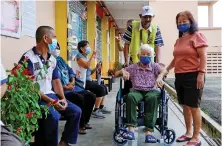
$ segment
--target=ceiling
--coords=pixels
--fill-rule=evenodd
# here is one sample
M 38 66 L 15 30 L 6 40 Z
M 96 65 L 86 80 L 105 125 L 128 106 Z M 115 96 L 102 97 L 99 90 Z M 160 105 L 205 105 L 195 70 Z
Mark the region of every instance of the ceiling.
M 112 0 L 113 1 L 108 0 L 104 0 L 104 2 L 109 11 L 115 20 L 117 24 L 120 29 L 120 32 L 122 32 L 124 31 L 126 26 L 127 20 L 132 19 L 136 20 L 140 20 L 139 15 L 141 12 L 142 7 L 149 4 L 148 0 L 139 0 L 129 1 L 131 0 L 126 1 Z M 198 0 L 198 3 L 201 4 L 212 4 L 218 1 L 219 0 Z
M 117 24 L 120 29 L 121 30 L 125 29 L 127 21 L 128 20 L 130 19 L 139 20 L 139 14 L 141 13 L 141 9 L 143 6 L 148 4 L 148 1 L 142 0 L 144 1 L 140 0 L 142 1 L 104 1 L 105 4 L 109 10 L 109 11 L 115 20 Z

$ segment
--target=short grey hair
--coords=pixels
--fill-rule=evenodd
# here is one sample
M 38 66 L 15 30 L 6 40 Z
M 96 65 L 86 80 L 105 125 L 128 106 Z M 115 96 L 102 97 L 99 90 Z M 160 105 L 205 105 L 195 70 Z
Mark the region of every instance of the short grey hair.
M 153 48 L 147 44 L 143 44 L 143 46 L 142 44 L 138 52 L 139 56 L 141 54 L 142 50 L 150 51 L 151 52 L 151 56 L 154 57 L 155 55 L 154 48 Z

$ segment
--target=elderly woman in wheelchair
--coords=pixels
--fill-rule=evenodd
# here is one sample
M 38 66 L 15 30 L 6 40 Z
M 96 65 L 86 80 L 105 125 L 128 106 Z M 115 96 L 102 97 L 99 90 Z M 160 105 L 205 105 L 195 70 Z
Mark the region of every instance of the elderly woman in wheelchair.
M 165 69 L 158 64 L 151 61 L 154 53 L 152 48 L 147 44 L 145 44 L 140 47 L 138 54 L 140 61 L 125 68 L 115 73 L 116 76 L 122 76 L 126 80 L 130 80 L 132 83 L 132 88 L 129 93 L 125 98 L 126 106 L 126 125 L 129 129 L 124 129 L 124 134 L 121 136 L 125 139 L 130 140 L 135 140 L 134 132 L 134 128 L 137 127 L 137 113 L 136 109 L 140 101 L 144 100 L 144 108 L 145 106 L 144 112 L 145 116 L 144 120 L 145 132 L 145 143 L 156 143 L 157 139 L 151 134 L 154 130 L 155 125 L 158 113 L 158 106 L 160 101 L 161 93 L 158 87 L 163 87 L 163 78 L 165 73 L 166 73 Z

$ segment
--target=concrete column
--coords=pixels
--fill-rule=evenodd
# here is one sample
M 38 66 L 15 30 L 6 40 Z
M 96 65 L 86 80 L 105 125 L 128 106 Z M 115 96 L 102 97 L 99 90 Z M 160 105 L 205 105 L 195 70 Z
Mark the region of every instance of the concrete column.
M 111 27 L 110 30 L 110 68 L 112 69 L 114 65 L 115 61 L 115 27 Z
M 210 4 L 208 7 L 208 27 L 212 28 L 213 26 L 213 4 Z
M 107 41 L 108 41 L 107 38 L 108 28 L 109 26 L 108 21 L 108 17 L 104 16 L 102 19 L 102 60 L 103 64 L 102 69 L 102 75 L 107 76 L 109 67 L 108 52 L 108 45 L 109 45 Z
M 88 40 L 93 52 L 93 50 L 96 48 L 94 48 L 96 36 L 96 2 L 94 1 L 88 1 L 87 4 L 87 40 Z M 91 67 L 94 68 L 95 68 L 96 64 L 96 59 L 94 59 L 93 61 L 92 59 Z M 88 55 L 91 56 L 91 55 L 92 54 Z
M 119 54 L 120 54 L 117 44 L 116 39 L 115 41 L 115 61 L 118 61 L 119 63 Z
M 62 58 L 66 61 L 67 61 L 67 1 L 55 1 L 55 28 L 57 39 L 60 45 L 61 49 L 61 53 L 60 53 Z

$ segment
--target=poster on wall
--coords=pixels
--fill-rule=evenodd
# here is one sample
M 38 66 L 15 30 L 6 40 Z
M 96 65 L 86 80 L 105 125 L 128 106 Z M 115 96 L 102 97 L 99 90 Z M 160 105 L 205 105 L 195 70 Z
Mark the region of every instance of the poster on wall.
M 20 38 L 21 32 L 21 12 L 20 1 L 18 0 L 4 0 L 6 1 L 1 1 L 1 35 L 7 36 L 11 37 Z
M 67 55 L 68 61 L 73 60 L 76 55 L 77 55 L 78 51 L 77 47 L 78 41 L 82 39 L 82 32 L 80 28 L 81 28 L 82 24 L 80 20 L 81 19 L 79 15 L 73 12 L 70 12 L 68 16 L 68 40 L 67 45 L 68 47 L 67 52 L 68 50 Z
M 67 56 L 68 62 L 71 62 L 79 52 L 78 51 L 77 46 L 78 42 L 84 39 L 86 39 L 86 31 L 87 33 L 86 26 L 87 12 L 87 8 L 86 10 L 87 3 L 83 1 L 79 1 L 69 0 L 67 3 L 67 17 L 68 15 L 67 24 L 67 39 L 68 37 L 67 46 Z
M 32 37 L 35 37 L 36 25 L 36 1 L 32 0 L 28 1 L 22 1 L 22 13 L 21 11 L 22 15 L 22 30 L 21 34 L 24 35 Z

